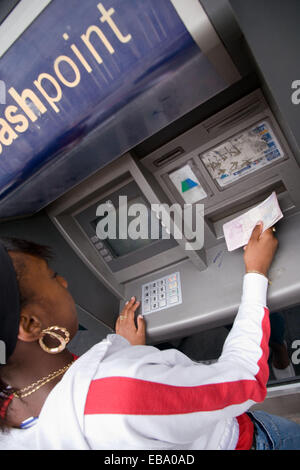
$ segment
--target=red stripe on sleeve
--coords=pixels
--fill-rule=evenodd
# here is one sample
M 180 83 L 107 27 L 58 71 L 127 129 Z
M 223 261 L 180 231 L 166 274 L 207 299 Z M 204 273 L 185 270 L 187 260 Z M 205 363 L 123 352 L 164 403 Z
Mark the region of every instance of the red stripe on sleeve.
M 90 385 L 85 406 L 84 415 L 97 414 L 118 414 L 141 415 L 166 415 L 219 410 L 231 405 L 241 404 L 249 399 L 259 403 L 265 398 L 266 390 L 266 383 L 268 376 L 268 366 L 267 361 L 268 357 L 269 321 L 269 312 L 266 308 L 262 325 L 264 333 L 261 344 L 263 353 L 258 363 L 260 369 L 254 380 L 245 380 L 208 384 L 196 386 L 177 386 L 125 377 L 110 377 L 93 380 Z
M 267 361 L 268 361 L 269 351 L 270 324 L 269 319 L 269 311 L 266 307 L 264 310 L 265 314 L 262 323 L 263 337 L 260 346 L 263 352 L 263 353 L 258 363 L 259 367 L 259 371 L 255 378 L 256 378 L 258 385 L 261 388 L 263 400 L 265 398 L 266 390 L 266 385 L 268 380 L 269 372 Z M 238 442 L 236 446 L 236 450 L 248 450 L 251 448 L 253 441 L 254 425 L 250 417 L 245 413 L 237 418 L 239 426 L 239 438 Z
M 222 409 L 228 406 L 242 403 L 249 399 L 256 401 L 261 401 L 262 395 L 254 380 L 246 380 L 189 387 L 183 387 L 168 385 L 136 379 L 123 377 L 111 377 L 102 379 L 94 380 L 91 384 L 88 394 L 85 407 L 85 414 L 121 414 L 144 415 L 160 415 L 179 414 Z
M 239 426 L 239 438 L 235 450 L 247 450 L 251 449 L 253 441 L 254 427 L 254 425 L 252 421 L 249 416 L 245 413 L 237 417 L 237 419 Z
M 262 328 L 263 334 L 260 346 L 263 352 L 261 357 L 258 362 L 259 370 L 255 378 L 259 385 L 266 395 L 267 391 L 266 389 L 266 385 L 268 381 L 269 375 L 268 359 L 269 355 L 269 345 L 270 331 L 269 310 L 266 308 L 264 308 L 264 316 L 262 322 Z

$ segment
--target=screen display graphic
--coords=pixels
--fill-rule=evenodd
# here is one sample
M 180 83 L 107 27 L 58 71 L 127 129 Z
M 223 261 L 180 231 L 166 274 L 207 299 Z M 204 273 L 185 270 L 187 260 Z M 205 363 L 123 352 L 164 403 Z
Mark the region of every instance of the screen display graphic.
M 219 187 L 223 188 L 230 184 L 240 180 L 240 179 L 249 174 L 255 172 L 268 165 L 284 157 L 284 153 L 280 146 L 270 125 L 268 122 L 262 122 L 252 127 L 247 129 L 231 138 L 214 148 L 200 155 L 202 161 L 210 175 Z
M 186 204 L 192 204 L 206 198 L 207 194 L 200 183 L 192 168 L 187 164 L 173 172 L 169 174 L 170 179 L 183 199 Z

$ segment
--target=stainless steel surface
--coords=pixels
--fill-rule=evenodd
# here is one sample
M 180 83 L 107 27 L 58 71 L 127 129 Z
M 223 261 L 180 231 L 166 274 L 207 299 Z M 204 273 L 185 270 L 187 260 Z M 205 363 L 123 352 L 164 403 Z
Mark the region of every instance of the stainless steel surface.
M 289 419 L 296 422 L 300 425 L 300 382 L 295 383 L 273 387 L 268 388 L 267 395 L 266 399 L 261 403 L 255 405 L 251 407 L 250 411 L 260 410 L 279 416 Z
M 174 7 L 193 38 L 199 47 L 206 55 L 219 73 L 229 85 L 237 81 L 242 77 L 238 71 L 211 23 L 204 9 L 198 0 L 188 0 L 183 2 L 182 0 L 171 0 Z

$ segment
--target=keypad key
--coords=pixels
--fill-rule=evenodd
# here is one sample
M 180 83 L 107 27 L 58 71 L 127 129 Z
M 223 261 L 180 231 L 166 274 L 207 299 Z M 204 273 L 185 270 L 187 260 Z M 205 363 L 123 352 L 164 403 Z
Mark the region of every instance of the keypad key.
M 97 250 L 101 250 L 103 247 L 104 246 L 103 243 L 98 241 L 99 242 L 95 243 L 95 247 Z
M 178 290 L 176 289 L 170 289 L 169 292 L 169 297 L 174 296 L 176 295 L 177 297 Z
M 177 288 L 178 285 L 176 281 L 174 282 L 169 283 L 169 289 L 172 289 Z

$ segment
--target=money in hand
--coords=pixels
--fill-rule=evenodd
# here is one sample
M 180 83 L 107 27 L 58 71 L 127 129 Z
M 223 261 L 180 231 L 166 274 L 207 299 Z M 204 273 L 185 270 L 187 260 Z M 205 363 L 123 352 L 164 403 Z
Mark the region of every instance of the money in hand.
M 223 230 L 228 250 L 228 251 L 232 251 L 243 246 L 247 245 L 253 230 L 257 223 L 261 221 L 263 222 L 263 231 L 264 231 L 271 227 L 283 217 L 277 198 L 275 190 L 267 199 L 244 214 L 228 222 L 223 225 Z

